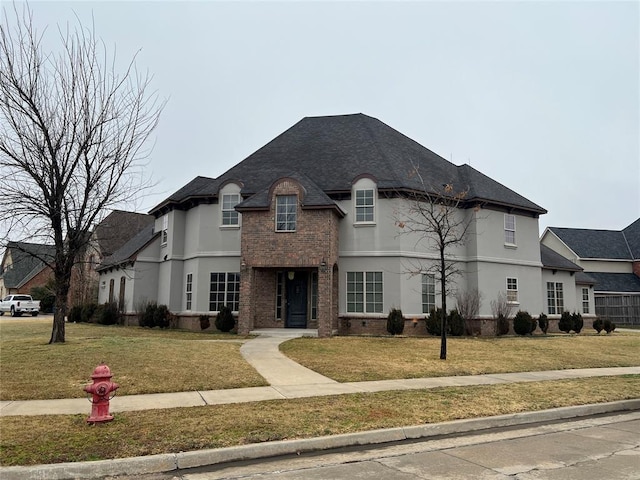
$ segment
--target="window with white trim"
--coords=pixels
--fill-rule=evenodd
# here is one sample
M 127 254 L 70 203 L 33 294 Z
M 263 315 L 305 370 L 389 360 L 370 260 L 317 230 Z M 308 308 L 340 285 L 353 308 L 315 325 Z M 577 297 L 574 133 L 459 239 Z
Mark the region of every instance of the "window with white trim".
M 589 288 L 582 288 L 582 309 L 584 314 L 588 314 L 590 313 L 589 302 Z
M 559 282 L 547 282 L 547 291 L 548 313 L 551 314 L 559 314 L 563 313 L 564 309 L 563 290 L 563 284 Z
M 161 245 L 163 246 L 167 244 L 168 238 L 168 217 L 166 214 L 163 218 L 162 232 L 161 241 Z
M 355 191 L 355 203 L 356 223 L 374 223 L 375 189 L 360 189 Z
M 193 286 L 192 282 L 193 278 L 193 275 L 194 274 L 190 273 L 186 275 L 185 291 L 186 297 L 186 305 L 185 310 L 191 310 L 192 308 L 192 290 Z
M 423 273 L 422 276 L 422 313 L 430 313 L 435 307 L 435 275 Z
M 311 319 L 317 320 L 318 316 L 318 272 L 312 272 L 311 275 Z
M 296 230 L 297 212 L 297 195 L 276 195 L 276 231 L 281 232 L 292 232 Z
M 506 288 L 507 298 L 507 303 L 518 303 L 518 283 L 517 278 L 511 278 L 507 277 L 506 282 L 507 290 Z
M 283 317 L 283 304 L 285 277 L 285 272 L 277 272 L 276 293 L 276 319 L 281 320 Z
M 382 272 L 347 272 L 347 312 L 354 313 L 382 313 L 383 309 L 383 287 Z
M 237 312 L 239 308 L 240 278 L 240 274 L 235 272 L 212 272 L 210 275 L 210 292 L 209 311 L 220 311 L 221 308 L 226 305 L 233 311 Z
M 515 215 L 509 214 L 504 214 L 504 238 L 505 244 L 510 245 L 516 245 L 516 220 Z
M 222 194 L 222 226 L 239 226 L 239 213 L 235 210 L 235 206 L 240 202 L 240 194 Z

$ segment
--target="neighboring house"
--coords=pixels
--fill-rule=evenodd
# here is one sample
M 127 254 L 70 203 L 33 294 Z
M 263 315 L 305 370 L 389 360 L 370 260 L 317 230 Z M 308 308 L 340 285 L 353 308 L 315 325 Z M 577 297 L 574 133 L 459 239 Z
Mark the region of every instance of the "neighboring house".
M 88 244 L 77 260 L 73 270 L 69 296 L 70 306 L 98 301 L 98 289 L 99 275 L 95 268 L 102 263 L 105 258 L 110 256 L 140 232 L 154 223 L 154 217 L 150 215 L 119 210 L 114 210 L 105 217 L 96 227 L 91 234 Z
M 541 238 L 542 243 L 578 265 L 594 280 L 595 312 L 598 316 L 606 317 L 618 324 L 640 324 L 640 218 L 621 231 L 550 227 L 546 229 Z
M 551 319 L 559 318 L 564 311 L 580 313 L 585 321 L 595 319 L 595 300 L 593 288 L 595 281 L 590 275 L 584 273 L 582 268 L 545 245 L 540 243 L 541 260 L 543 265 L 542 276 L 542 283 L 544 303 L 542 313 L 544 313 Z
M 543 272 L 538 234 L 538 217 L 547 210 L 467 165 L 456 166 L 375 118 L 360 114 L 305 118 L 216 179 L 198 176 L 149 212 L 155 217 L 155 229 L 147 229 L 100 265 L 100 302 L 120 298 L 131 314 L 147 300 L 167 305 L 183 324 L 195 325 L 199 315 L 213 315 L 226 304 L 238 315 L 239 333 L 270 327 L 318 329 L 319 336 L 367 332 L 384 332 L 387 313 L 393 307 L 401 308 L 406 318 L 423 318 L 440 303 L 439 288 L 433 276 L 426 271 L 439 257 L 435 250 L 415 236 L 403 234 L 395 219 L 407 213 L 407 196 L 427 190 L 440 193 L 447 185 L 467 193 L 456 215 L 471 224 L 466 244 L 450 252 L 450 257 L 458 260 L 462 275 L 456 278 L 455 290 L 478 289 L 484 299 L 474 329 L 492 332 L 491 301 L 504 292 L 514 307 L 536 314 L 544 308 Z M 424 266 L 423 273 L 408 273 L 418 265 Z M 447 300 L 449 308 L 456 307 L 453 296 Z M 424 180 L 421 184 L 416 168 Z
M 47 263 L 52 263 L 55 255 L 55 246 L 20 242 L 8 242 L 0 267 L 0 299 L 10 294 L 30 294 L 32 288 L 45 286 L 53 276 L 53 272 Z

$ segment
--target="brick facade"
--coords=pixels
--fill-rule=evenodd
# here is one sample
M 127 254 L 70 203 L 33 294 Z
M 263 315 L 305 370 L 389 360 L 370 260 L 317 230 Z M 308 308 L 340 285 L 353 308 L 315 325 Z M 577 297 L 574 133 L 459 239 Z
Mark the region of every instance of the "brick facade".
M 337 315 L 337 275 L 339 218 L 334 209 L 304 209 L 304 189 L 293 179 L 284 178 L 275 182 L 270 192 L 270 206 L 268 210 L 243 211 L 242 220 L 241 247 L 241 269 L 239 333 L 246 334 L 254 328 L 276 328 L 285 326 L 285 312 L 282 319 L 276 319 L 276 285 L 278 272 L 289 272 L 310 276 L 314 271 L 318 274 L 317 323 L 307 314 L 307 328 L 318 328 L 318 335 L 323 337 L 330 336 L 338 328 Z M 276 232 L 276 199 L 277 195 L 297 195 L 298 201 L 297 209 L 296 228 L 294 232 Z M 307 295 L 309 304 L 311 296 Z

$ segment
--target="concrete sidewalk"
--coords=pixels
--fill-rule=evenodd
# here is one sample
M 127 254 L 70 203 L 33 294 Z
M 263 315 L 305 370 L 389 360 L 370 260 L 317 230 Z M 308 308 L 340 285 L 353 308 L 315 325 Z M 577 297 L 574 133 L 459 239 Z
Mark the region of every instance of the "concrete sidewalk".
M 304 367 L 284 356 L 279 350 L 280 343 L 292 338 L 315 335 L 315 330 L 261 330 L 256 332 L 259 336 L 243 344 L 240 351 L 244 358 L 269 382 L 271 386 L 234 389 L 117 396 L 111 401 L 111 412 L 137 411 L 142 410 L 253 402 L 265 400 L 284 399 L 397 390 L 427 389 L 451 386 L 464 386 L 571 379 L 577 378 L 634 374 L 640 374 L 640 367 L 601 368 L 476 375 L 339 383 Z M 0 416 L 71 414 L 89 414 L 91 406 L 86 398 L 20 401 L 0 401 Z

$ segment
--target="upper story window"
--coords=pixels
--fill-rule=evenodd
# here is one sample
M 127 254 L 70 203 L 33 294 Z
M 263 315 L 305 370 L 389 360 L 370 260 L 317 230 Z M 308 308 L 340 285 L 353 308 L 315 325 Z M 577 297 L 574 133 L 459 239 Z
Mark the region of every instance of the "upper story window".
M 505 244 L 510 245 L 516 245 L 516 222 L 515 215 L 509 214 L 504 214 L 504 232 Z
M 517 278 L 506 278 L 507 288 L 507 303 L 518 303 L 518 283 Z
M 276 231 L 281 232 L 292 232 L 296 230 L 297 212 L 297 195 L 276 195 Z
M 356 223 L 370 223 L 374 222 L 374 209 L 375 205 L 374 200 L 374 189 L 360 189 L 355 191 L 355 203 Z
M 162 232 L 161 237 L 161 245 L 166 245 L 168 240 L 168 217 L 166 214 L 163 218 Z
M 240 194 L 223 194 L 222 197 L 222 226 L 239 226 L 239 213 L 235 210 L 235 206 L 240 202 Z

